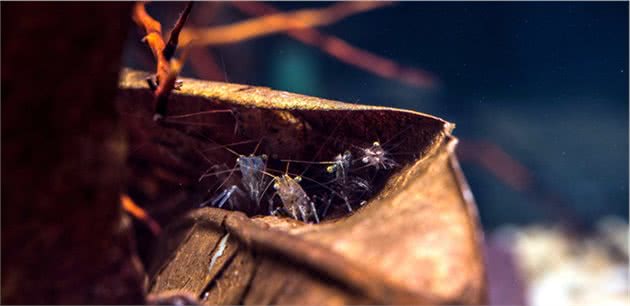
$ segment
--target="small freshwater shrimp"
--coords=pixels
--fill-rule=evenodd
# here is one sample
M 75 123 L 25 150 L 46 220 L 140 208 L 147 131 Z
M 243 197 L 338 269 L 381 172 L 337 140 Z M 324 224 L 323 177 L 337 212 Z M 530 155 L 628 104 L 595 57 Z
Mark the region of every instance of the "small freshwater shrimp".
M 242 176 L 242 184 L 249 195 L 251 200 L 259 203 L 261 196 L 261 192 L 266 184 L 264 172 L 266 168 L 266 164 L 267 156 L 264 154 L 259 156 L 249 155 L 251 156 L 239 156 L 236 161 Z
M 204 206 L 211 202 L 213 206 L 221 208 L 228 200 L 231 208 L 234 208 L 234 199 L 233 195 L 236 193 L 243 195 L 247 194 L 251 201 L 259 205 L 261 198 L 261 191 L 266 181 L 263 172 L 266 166 L 265 162 L 266 156 L 240 156 L 237 160 L 237 165 L 232 169 L 203 174 L 200 180 L 211 175 L 218 176 L 227 172 L 231 173 L 223 180 L 223 183 L 216 189 L 220 189 L 229 179 L 237 168 L 241 174 L 241 180 L 239 184 L 233 184 L 224 189 L 217 195 L 208 201 L 202 203 L 201 206 Z M 238 185 L 241 185 L 240 189 Z
M 353 146 L 358 149 L 360 156 L 359 160 L 364 164 L 364 167 L 371 167 L 377 170 L 386 170 L 395 168 L 401 165 L 391 157 L 397 155 L 407 155 L 411 154 L 414 155 L 417 153 L 406 153 L 402 152 L 392 153 L 394 149 L 400 146 L 403 142 L 402 140 L 396 144 L 391 144 L 394 140 L 399 138 L 413 128 L 413 125 L 409 125 L 405 128 L 401 129 L 395 134 L 389 138 L 386 142 L 382 143 L 378 141 L 374 141 L 369 147 L 361 147 Z
M 292 177 L 287 174 L 282 174 L 284 175 L 274 177 L 274 184 L 273 186 L 276 192 L 273 196 L 278 195 L 283 205 L 284 209 L 296 219 L 298 219 L 298 211 L 302 221 L 307 222 L 311 216 L 314 217 L 315 221 L 319 224 L 319 218 L 314 204 L 299 183 L 301 182 L 301 176 Z M 273 212 L 272 208 L 269 212 Z
M 292 162 L 306 164 L 324 165 L 328 165 L 326 168 L 326 172 L 331 174 L 335 173 L 335 178 L 332 180 L 344 184 L 347 180 L 352 161 L 352 155 L 350 151 L 346 151 L 342 154 L 338 154 L 332 161 L 311 161 L 289 160 L 280 160 L 286 162 Z
M 350 170 L 352 159 L 352 155 L 350 151 L 346 151 L 342 154 L 338 154 L 334 159 L 333 164 L 327 167 L 326 170 L 329 173 L 335 173 L 335 179 L 341 183 L 345 183 L 347 179 L 349 170 Z
M 236 192 L 242 193 L 242 189 L 241 191 L 236 185 L 231 185 L 231 186 L 223 190 L 221 193 L 210 200 L 210 201 L 214 207 L 215 206 L 219 208 L 222 208 L 225 203 L 229 200 L 230 201 L 230 205 L 233 209 L 234 205 L 233 201 L 234 197 L 232 195 Z
M 352 163 L 352 153 L 346 149 L 343 154 L 339 154 L 331 161 L 316 161 L 310 162 L 306 161 L 282 160 L 286 162 L 293 162 L 309 164 L 319 164 L 328 165 L 325 172 L 336 175 L 333 179 L 323 184 L 319 183 L 317 184 L 330 190 L 332 196 L 336 196 L 341 199 L 342 199 L 346 206 L 348 212 L 353 212 L 352 203 L 357 194 L 364 194 L 371 189 L 368 181 L 360 177 L 351 175 L 350 174 Z M 326 202 L 326 212 L 332 199 L 330 196 Z
M 220 193 L 211 197 L 211 198 L 199 204 L 199 207 L 203 207 L 209 204 L 213 206 L 221 208 L 227 203 L 229 203 L 230 208 L 234 208 L 236 203 L 235 199 L 234 194 L 244 195 L 243 191 L 235 183 L 230 185 L 226 188 L 220 191 Z M 227 175 L 228 171 L 230 173 L 233 171 L 224 164 L 219 165 L 213 165 L 209 170 L 217 170 L 210 173 L 206 173 L 200 177 L 200 181 L 204 178 L 213 175 L 220 179 L 223 179 L 223 183 L 216 189 L 220 189 L 224 185 L 230 180 L 231 175 Z
M 250 200 L 258 206 L 262 197 L 261 191 L 266 181 L 262 173 L 266 166 L 264 162 L 264 157 L 258 156 L 242 156 L 237 159 L 237 165 L 232 169 L 203 174 L 200 180 L 206 177 L 213 175 L 218 176 L 230 172 L 217 189 L 221 189 L 230 178 L 238 167 L 241 174 L 240 183 L 236 184 L 232 184 L 220 191 L 220 193 L 209 200 L 200 204 L 200 206 L 204 206 L 210 203 L 214 206 L 222 208 L 225 203 L 229 201 L 231 209 L 235 207 L 234 193 L 244 196 L 248 196 Z
M 252 154 L 248 156 L 239 154 L 226 146 L 221 146 L 238 157 L 233 168 L 229 169 L 223 164 L 223 168 L 214 165 L 210 170 L 218 170 L 205 173 L 199 179 L 214 175 L 224 179 L 217 190 L 221 190 L 218 194 L 204 204 L 210 203 L 220 208 L 229 203 L 233 207 L 233 202 L 240 202 L 234 199 L 234 195 L 246 196 L 259 207 L 261 201 L 270 187 L 274 187 L 275 193 L 269 198 L 270 204 L 269 213 L 273 215 L 280 209 L 274 209 L 273 200 L 277 194 L 282 204 L 279 208 L 297 220 L 308 222 L 312 220 L 319 223 L 319 217 L 314 204 L 300 185 L 302 177 L 298 176 L 293 177 L 288 174 L 288 163 L 287 170 L 284 174 L 277 176 L 267 172 L 267 162 L 268 158 L 265 154 L 259 155 Z M 255 152 L 260 144 L 259 142 L 254 151 Z M 224 185 L 228 185 L 228 187 L 221 189 Z M 235 177 L 235 173 L 240 174 Z M 237 182 L 231 184 L 227 182 Z
M 233 202 L 231 198 L 235 192 L 240 194 L 245 193 L 248 195 L 250 200 L 258 206 L 262 199 L 262 195 L 261 191 L 267 183 L 264 173 L 266 168 L 267 157 L 265 154 L 259 155 L 252 154 L 248 156 L 239 154 L 226 146 L 221 147 L 237 156 L 236 162 L 235 166 L 231 169 L 204 173 L 199 180 L 209 176 L 219 176 L 226 173 L 230 173 L 223 180 L 217 189 L 221 189 L 233 176 L 237 169 L 241 173 L 240 181 L 225 188 L 216 196 L 212 200 L 213 205 L 216 203 L 222 205 L 229 199 L 230 203 Z M 254 152 L 257 151 L 260 141 L 259 141 Z M 215 165 L 210 169 L 216 169 Z M 207 202 L 202 203 L 207 205 Z
M 398 163 L 392 159 L 388 157 L 388 155 L 379 142 L 375 141 L 370 147 L 364 148 L 360 148 L 361 155 L 360 159 L 363 164 L 368 167 L 373 167 L 378 170 L 385 169 L 383 170 L 391 169 L 398 166 Z

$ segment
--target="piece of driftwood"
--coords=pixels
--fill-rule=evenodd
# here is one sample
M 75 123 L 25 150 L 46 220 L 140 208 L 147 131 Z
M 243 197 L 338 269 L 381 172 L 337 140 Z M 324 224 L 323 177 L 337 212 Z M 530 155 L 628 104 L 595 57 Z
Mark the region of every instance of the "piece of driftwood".
M 23 3 L 2 3 L 2 300 L 2 304 L 136 304 L 144 302 L 142 265 L 135 254 L 135 244 L 132 240 L 130 222 L 120 209 L 120 192 L 124 185 L 126 142 L 114 103 L 122 49 L 130 22 L 131 4 Z
M 348 104 L 251 86 L 184 79 L 181 90 L 173 92 L 166 117 L 160 124 L 153 121 L 152 94 L 146 84 L 147 73 L 125 69 L 121 74 L 118 106 L 129 135 L 129 160 L 130 178 L 126 191 L 162 224 L 169 224 L 154 248 L 146 247 L 143 256 L 149 265 L 149 291 L 153 294 L 178 292 L 196 297 L 205 304 L 403 304 L 478 304 L 486 302 L 484 266 L 480 247 L 482 239 L 474 202 L 453 152 L 457 141 L 451 134 L 454 125 L 438 118 L 420 113 L 389 108 Z M 235 156 L 223 145 L 238 143 L 245 144 L 237 148 L 239 154 L 264 153 L 277 159 L 314 161 L 337 154 L 346 145 L 358 146 L 380 140 L 399 166 L 391 171 L 381 171 L 370 181 L 375 192 L 367 202 L 350 213 L 339 208 L 319 224 L 308 224 L 281 216 L 261 216 L 259 211 L 240 212 L 209 207 L 196 210 L 221 179 L 198 180 L 214 164 L 234 165 Z M 308 171 L 304 165 L 299 171 Z

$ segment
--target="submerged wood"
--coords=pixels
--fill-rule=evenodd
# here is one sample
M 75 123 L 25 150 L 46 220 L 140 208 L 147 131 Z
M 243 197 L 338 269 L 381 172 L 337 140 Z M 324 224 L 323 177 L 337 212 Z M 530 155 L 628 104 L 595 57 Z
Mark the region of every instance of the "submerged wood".
M 436 117 L 416 112 L 383 107 L 349 104 L 273 90 L 268 88 L 184 79 L 181 90 L 174 92 L 169 103 L 169 115 L 174 116 L 204 112 L 185 122 L 165 120 L 161 125 L 152 121 L 152 94 L 146 85 L 144 72 L 124 70 L 121 75 L 118 105 L 129 134 L 129 166 L 131 174 L 127 188 L 130 194 L 164 224 L 169 224 L 155 247 L 146 252 L 144 261 L 149 262 L 150 293 L 182 291 L 197 297 L 205 304 L 445 304 L 486 304 L 486 283 L 481 247 L 482 238 L 474 201 L 454 155 L 457 140 L 451 134 L 454 125 Z M 198 182 L 199 175 L 209 168 L 208 163 L 234 163 L 234 155 L 221 148 L 208 151 L 209 141 L 214 146 L 261 138 L 265 140 L 258 149 L 263 153 L 286 159 L 309 160 L 337 154 L 342 145 L 333 145 L 331 139 L 343 139 L 339 143 L 361 145 L 378 140 L 389 144 L 401 154 L 394 156 L 399 167 L 372 180 L 377 192 L 353 213 L 338 213 L 320 224 L 306 224 L 286 217 L 252 215 L 215 208 L 195 209 L 216 182 Z M 240 154 L 251 154 L 255 143 Z M 230 109 L 231 113 L 211 111 Z

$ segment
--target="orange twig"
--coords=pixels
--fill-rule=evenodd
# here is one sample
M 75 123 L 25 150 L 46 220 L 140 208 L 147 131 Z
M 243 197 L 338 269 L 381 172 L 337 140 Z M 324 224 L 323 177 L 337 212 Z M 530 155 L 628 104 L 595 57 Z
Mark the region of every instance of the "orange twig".
M 156 115 L 155 119 L 158 119 L 166 115 L 168 98 L 171 92 L 175 87 L 175 82 L 181 68 L 181 63 L 172 61 L 171 59 L 177 48 L 180 33 L 189 15 L 192 8 L 192 2 L 188 2 L 185 9 L 178 19 L 174 27 L 169 36 L 168 43 L 165 43 L 162 35 L 161 24 L 150 16 L 146 11 L 144 2 L 137 2 L 133 11 L 133 20 L 141 27 L 145 30 L 147 34 L 144 39 L 151 49 L 157 63 L 156 72 L 156 80 L 157 86 L 154 90 Z
M 153 234 L 157 236 L 161 233 L 161 226 L 142 208 L 135 204 L 131 198 L 124 193 L 121 197 L 121 203 L 124 210 L 132 216 L 137 219 L 146 224 Z
M 295 39 L 304 43 L 318 48 L 339 60 L 385 78 L 396 79 L 413 86 L 422 87 L 431 87 L 437 84 L 438 80 L 429 72 L 415 68 L 404 67 L 391 60 L 382 57 L 373 53 L 357 48 L 342 40 L 334 36 L 324 34 L 314 29 L 305 27 L 299 30 L 290 29 L 285 33 Z M 280 12 L 275 8 L 267 4 L 260 2 L 244 2 L 237 1 L 229 3 L 246 14 L 257 16 Z
M 154 91 L 155 101 L 155 111 L 154 120 L 159 120 L 166 115 L 167 111 L 168 99 L 172 90 L 176 87 L 176 83 L 177 77 L 182 69 L 185 56 L 182 56 L 182 60 L 173 59 L 169 62 L 169 66 L 168 72 L 165 78 Z
M 182 37 L 192 40 L 194 45 L 215 45 L 235 43 L 258 37 L 291 30 L 309 28 L 318 26 L 329 25 L 352 15 L 388 5 L 392 3 L 377 1 L 371 1 L 367 2 L 346 2 L 338 3 L 322 9 L 308 9 L 287 13 L 275 12 L 273 14 L 228 25 L 193 29 L 187 29 L 182 32 Z
M 165 45 L 162 35 L 161 24 L 150 16 L 146 11 L 144 2 L 137 2 L 133 11 L 133 19 L 136 24 L 144 29 L 147 34 L 143 39 L 149 46 L 157 63 L 156 72 L 156 79 L 158 83 L 167 77 L 169 71 L 169 67 L 167 59 L 164 56 L 163 52 Z
M 192 8 L 193 2 L 188 2 L 184 10 L 178 19 L 173 29 L 169 35 L 169 39 L 165 47 L 164 46 L 163 54 L 167 60 L 170 60 L 174 54 L 177 47 L 180 34 L 184 25 L 190 14 Z

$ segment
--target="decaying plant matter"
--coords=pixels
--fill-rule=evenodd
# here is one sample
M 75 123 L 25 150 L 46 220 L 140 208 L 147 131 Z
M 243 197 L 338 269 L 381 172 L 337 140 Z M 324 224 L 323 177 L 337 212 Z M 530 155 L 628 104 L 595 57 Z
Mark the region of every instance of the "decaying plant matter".
M 452 124 L 424 114 L 387 108 L 346 104 L 250 86 L 198 81 L 184 78 L 182 88 L 171 97 L 173 116 L 192 115 L 186 122 L 156 126 L 150 118 L 150 94 L 143 80 L 148 74 L 126 70 L 121 81 L 122 90 L 118 104 L 130 135 L 130 167 L 133 179 L 127 191 L 164 224 L 169 224 L 149 261 L 150 293 L 157 294 L 178 291 L 186 292 L 208 304 L 225 303 L 266 304 L 354 304 L 359 303 L 472 304 L 485 302 L 485 284 L 476 212 L 468 189 L 453 155 L 456 140 L 451 136 Z M 204 201 L 224 179 L 198 180 L 207 171 L 208 163 L 232 165 L 236 162 L 233 154 L 223 149 L 225 144 L 238 144 L 231 148 L 241 154 L 259 152 L 279 160 L 331 161 L 345 145 L 361 147 L 376 140 L 397 139 L 390 147 L 391 157 L 400 167 L 379 173 L 370 181 L 376 192 L 361 206 L 349 214 L 340 203 L 338 211 L 319 224 L 310 224 L 294 220 L 291 216 L 246 215 L 241 212 L 209 207 L 188 212 Z M 317 165 L 297 166 L 296 173 Z M 279 163 L 277 171 L 284 171 Z M 227 109 L 231 112 L 215 112 Z

